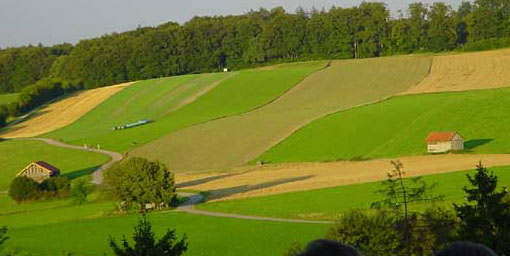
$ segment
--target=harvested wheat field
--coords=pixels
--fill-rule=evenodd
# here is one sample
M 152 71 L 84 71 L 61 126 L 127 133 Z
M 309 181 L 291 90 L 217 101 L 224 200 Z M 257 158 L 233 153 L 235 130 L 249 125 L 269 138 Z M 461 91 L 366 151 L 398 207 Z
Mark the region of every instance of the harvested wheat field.
M 23 121 L 11 127 L 0 135 L 0 137 L 7 138 L 15 138 L 32 137 L 47 133 L 70 124 L 78 119 L 110 97 L 124 88 L 133 83 L 131 82 L 84 91 L 72 95 L 62 100 L 58 101 L 40 109 L 25 121 Z
M 296 191 L 300 191 L 383 180 L 387 177 L 387 172 L 391 170 L 390 158 L 365 161 L 347 161 L 324 163 L 302 163 L 271 165 L 241 169 L 236 172 L 221 174 L 201 173 L 177 174 L 178 188 L 185 189 L 207 191 L 211 193 L 211 201 L 236 199 L 283 193 Z M 510 154 L 489 154 L 485 155 L 463 154 L 438 155 L 402 157 L 400 161 L 404 164 L 406 175 L 410 177 L 471 169 L 481 160 L 486 167 L 510 165 Z
M 430 73 L 421 83 L 409 89 L 406 93 L 423 93 L 453 91 L 461 91 L 485 89 L 505 87 L 510 85 L 510 49 L 470 53 L 434 57 Z

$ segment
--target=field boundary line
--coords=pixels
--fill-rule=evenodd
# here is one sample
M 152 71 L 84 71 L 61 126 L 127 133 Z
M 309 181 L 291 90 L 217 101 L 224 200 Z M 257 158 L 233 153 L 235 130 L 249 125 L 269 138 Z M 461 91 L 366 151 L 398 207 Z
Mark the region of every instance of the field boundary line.
M 277 218 L 257 216 L 242 215 L 236 214 L 232 214 L 219 212 L 215 212 L 200 210 L 195 209 L 195 205 L 203 201 L 204 197 L 200 194 L 184 193 L 177 193 L 181 196 L 187 196 L 190 198 L 182 206 L 177 207 L 176 211 L 180 212 L 184 212 L 190 214 L 207 216 L 225 218 L 242 219 L 247 220 L 264 221 L 279 222 L 292 223 L 315 224 L 333 224 L 333 221 L 308 220 Z M 167 210 L 163 212 L 168 212 Z
M 288 138 L 295 134 L 318 119 L 325 118 L 332 115 L 346 111 L 377 104 L 384 102 L 396 97 L 412 95 L 410 94 L 400 94 L 408 91 L 412 87 L 417 85 L 421 83 L 430 73 L 432 66 L 433 57 L 429 57 L 431 58 L 431 65 L 429 66 L 429 70 L 427 74 L 418 82 L 410 86 L 404 92 L 398 93 L 373 101 L 349 107 L 350 108 L 329 111 L 305 121 L 302 125 L 298 126 L 288 133 L 284 138 L 276 139 L 274 143 L 270 146 L 266 148 L 267 149 L 253 159 L 247 161 L 242 165 L 249 165 L 251 161 L 264 154 L 269 150 L 274 147 L 280 144 Z M 193 173 L 192 171 L 188 173 Z
M 225 115 L 217 117 L 204 121 L 199 122 L 179 129 L 169 133 L 167 133 L 163 136 L 137 145 L 138 146 L 134 148 L 138 148 L 142 146 L 164 137 L 170 134 L 186 129 L 204 124 L 215 121 L 227 118 L 240 116 L 245 115 L 251 112 L 253 112 L 266 106 L 274 102 L 282 97 L 288 93 L 300 84 L 307 78 L 312 75 L 329 67 L 327 63 L 325 66 L 313 71 L 306 75 L 292 86 L 281 93 L 274 98 L 267 102 L 254 108 L 232 115 Z M 132 149 L 126 151 L 127 155 Z

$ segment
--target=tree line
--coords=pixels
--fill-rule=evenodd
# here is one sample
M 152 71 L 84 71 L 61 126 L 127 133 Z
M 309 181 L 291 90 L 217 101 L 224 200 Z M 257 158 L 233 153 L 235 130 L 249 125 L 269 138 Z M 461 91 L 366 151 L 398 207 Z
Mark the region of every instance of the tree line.
M 457 10 L 442 2 L 427 5 L 419 2 L 410 4 L 406 12 L 398 12 L 397 17 L 392 17 L 386 5 L 379 2 L 364 2 L 357 6 L 349 8 L 332 7 L 328 9 L 306 11 L 300 7 L 295 13 L 288 13 L 281 6 L 270 10 L 262 9 L 235 16 L 196 17 L 181 25 L 171 22 L 154 27 L 142 27 L 123 33 L 114 33 L 91 39 L 81 41 L 75 45 L 64 44 L 47 47 L 40 45 L 0 50 L 0 93 L 19 92 L 28 87 L 48 87 L 35 84 L 42 79 L 45 84 L 70 83 L 79 84 L 78 89 L 87 89 L 129 81 L 183 74 L 218 71 L 224 68 L 237 69 L 274 63 L 321 59 L 339 59 L 364 58 L 421 52 L 435 52 L 455 50 L 480 50 L 510 46 L 510 0 L 476 0 L 461 3 Z M 0 107 L 0 126 L 11 116 L 25 112 L 35 106 L 26 107 L 21 98 L 17 105 Z M 46 96 L 29 93 L 35 102 L 47 102 Z M 60 97 L 61 93 L 49 93 Z

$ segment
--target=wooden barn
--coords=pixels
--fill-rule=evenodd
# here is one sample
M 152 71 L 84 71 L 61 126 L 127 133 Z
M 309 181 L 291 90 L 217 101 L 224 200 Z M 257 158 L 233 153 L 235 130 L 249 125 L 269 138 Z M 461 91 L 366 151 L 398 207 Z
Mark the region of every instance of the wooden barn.
M 427 147 L 429 153 L 442 153 L 452 151 L 458 151 L 464 149 L 464 139 L 456 132 L 450 131 L 445 132 L 433 132 L 428 135 L 426 139 Z
M 59 176 L 60 174 L 60 170 L 56 167 L 46 162 L 42 161 L 35 161 L 37 162 L 33 162 L 26 167 L 21 171 L 18 174 L 18 176 L 25 176 L 30 178 L 40 183 L 49 178 L 50 177 Z

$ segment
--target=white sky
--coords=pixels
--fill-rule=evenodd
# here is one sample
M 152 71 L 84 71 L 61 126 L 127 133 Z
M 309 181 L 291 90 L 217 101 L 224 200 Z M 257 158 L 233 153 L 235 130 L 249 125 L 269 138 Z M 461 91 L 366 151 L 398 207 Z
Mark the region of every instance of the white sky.
M 183 22 L 195 16 L 211 15 L 241 14 L 252 9 L 258 9 L 262 7 L 269 9 L 278 6 L 283 6 L 288 12 L 293 12 L 300 6 L 308 10 L 313 7 L 320 8 L 334 6 L 350 7 L 359 4 L 362 0 L 242 0 L 0 0 L 0 47 L 6 47 L 42 43 L 48 45 L 65 42 L 75 43 L 81 39 L 96 37 L 107 33 L 124 31 L 133 29 L 139 26 L 152 26 L 171 21 Z M 408 4 L 419 0 L 381 0 L 388 4 L 389 9 L 393 11 L 406 9 Z M 456 8 L 461 0 L 444 0 Z M 433 0 L 421 0 L 425 3 L 436 2 Z

